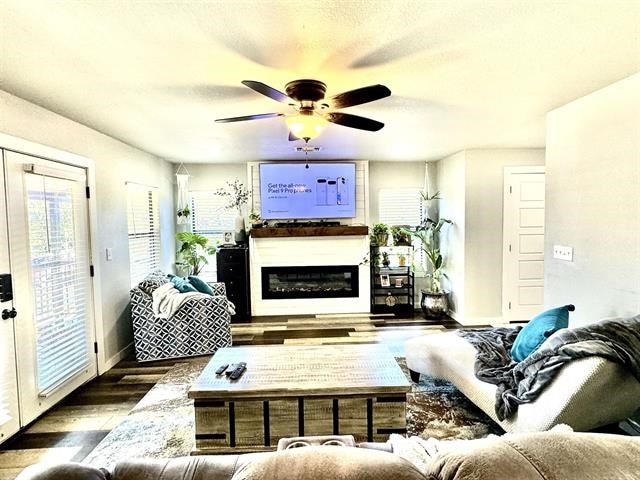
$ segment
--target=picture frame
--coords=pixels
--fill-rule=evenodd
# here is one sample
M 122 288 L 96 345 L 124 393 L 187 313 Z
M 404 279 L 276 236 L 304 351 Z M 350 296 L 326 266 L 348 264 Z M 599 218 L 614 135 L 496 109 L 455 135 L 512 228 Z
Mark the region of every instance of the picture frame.
M 222 235 L 222 244 L 225 245 L 235 245 L 234 231 L 224 231 Z
M 388 274 L 381 274 L 380 277 L 381 286 L 384 287 L 390 287 L 390 279 Z

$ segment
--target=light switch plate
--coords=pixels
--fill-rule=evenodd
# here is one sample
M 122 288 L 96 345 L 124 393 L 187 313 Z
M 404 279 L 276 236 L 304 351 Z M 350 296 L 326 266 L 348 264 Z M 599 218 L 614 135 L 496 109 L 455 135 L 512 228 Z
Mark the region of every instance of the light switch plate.
M 113 248 L 106 248 L 106 260 L 108 261 L 112 261 L 113 259 Z
M 568 246 L 554 245 L 553 248 L 553 258 L 571 262 L 573 259 L 573 248 Z

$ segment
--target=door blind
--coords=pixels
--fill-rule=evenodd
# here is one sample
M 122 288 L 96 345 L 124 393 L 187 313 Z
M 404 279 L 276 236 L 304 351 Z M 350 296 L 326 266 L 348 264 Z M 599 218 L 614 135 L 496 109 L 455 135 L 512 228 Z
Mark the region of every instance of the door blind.
M 157 188 L 128 183 L 127 189 L 128 234 L 130 273 L 131 285 L 136 286 L 149 272 L 160 267 L 160 235 L 159 212 Z
M 89 364 L 89 323 L 86 319 L 91 318 L 90 300 L 89 253 L 87 225 L 87 209 L 85 193 L 85 181 L 25 173 L 29 244 L 31 260 L 30 270 L 34 304 L 33 315 L 36 333 L 37 385 L 40 396 L 44 396 Z
M 208 238 L 211 245 L 218 244 L 224 231 L 234 231 L 234 224 L 237 213 L 232 209 L 225 209 L 225 198 L 208 191 L 191 191 L 189 193 L 191 208 L 191 226 L 192 232 L 200 234 Z M 210 257 L 207 264 L 202 270 L 200 275 L 203 279 L 210 280 L 215 280 L 217 275 L 215 257 Z

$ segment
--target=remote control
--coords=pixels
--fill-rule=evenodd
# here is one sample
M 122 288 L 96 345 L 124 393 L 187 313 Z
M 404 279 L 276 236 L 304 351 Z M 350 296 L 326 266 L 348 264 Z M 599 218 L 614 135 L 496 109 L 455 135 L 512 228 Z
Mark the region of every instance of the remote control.
M 244 362 L 240 362 L 236 367 L 229 376 L 230 380 L 236 380 L 243 374 L 246 369 L 246 363 Z
M 221 375 L 227 369 L 229 365 L 227 364 L 223 364 L 215 371 L 216 375 Z
M 226 376 L 229 377 L 233 371 L 237 368 L 239 364 L 235 363 L 232 364 L 231 363 L 225 373 Z

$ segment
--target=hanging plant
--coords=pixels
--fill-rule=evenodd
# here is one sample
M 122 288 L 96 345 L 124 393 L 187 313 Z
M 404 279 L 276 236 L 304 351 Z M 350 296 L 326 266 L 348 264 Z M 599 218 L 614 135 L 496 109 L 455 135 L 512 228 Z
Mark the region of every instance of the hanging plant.
M 182 218 L 182 217 L 186 218 L 190 216 L 190 210 L 188 206 L 186 206 L 183 208 L 178 210 L 177 212 L 177 216 L 178 218 Z

